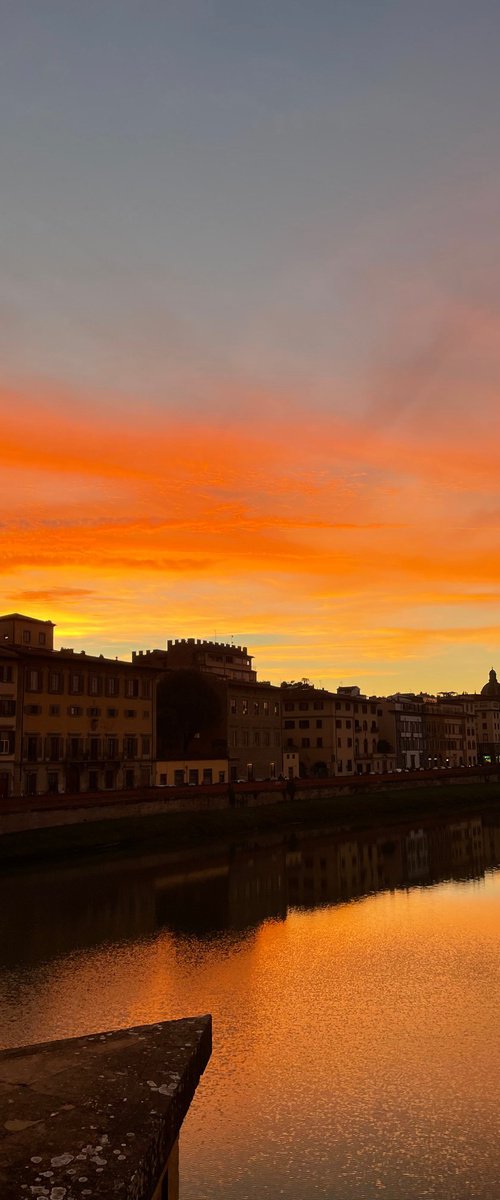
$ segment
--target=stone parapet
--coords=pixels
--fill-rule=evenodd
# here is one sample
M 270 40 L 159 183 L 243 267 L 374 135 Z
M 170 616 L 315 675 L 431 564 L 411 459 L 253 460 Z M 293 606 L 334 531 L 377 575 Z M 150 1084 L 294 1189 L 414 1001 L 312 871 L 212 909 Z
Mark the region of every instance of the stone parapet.
M 175 1178 L 171 1188 L 164 1172 L 170 1160 L 177 1175 L 177 1142 L 179 1131 L 211 1052 L 211 1016 L 203 1016 L 110 1032 L 1 1052 L 0 1057 L 0 1194 L 3 1200 L 108 1200 L 112 1195 L 125 1200 L 150 1200 L 158 1194 L 172 1200 L 177 1191 Z

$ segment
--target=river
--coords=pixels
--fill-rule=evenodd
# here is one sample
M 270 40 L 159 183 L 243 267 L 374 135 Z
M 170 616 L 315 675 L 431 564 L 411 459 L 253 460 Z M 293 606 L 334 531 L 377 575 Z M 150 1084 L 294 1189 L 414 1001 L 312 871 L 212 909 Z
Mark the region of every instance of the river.
M 476 813 L 367 833 L 334 831 L 319 839 L 294 835 L 284 845 L 217 853 L 204 861 L 163 855 L 41 867 L 11 873 L 0 882 L 0 1028 L 3 1047 L 206 1012 L 214 1014 L 214 1052 L 183 1129 L 181 1141 L 181 1200 L 314 1200 L 369 1200 L 381 1196 L 391 1200 L 496 1200 L 500 1194 L 498 1095 L 500 1072 L 500 815 Z

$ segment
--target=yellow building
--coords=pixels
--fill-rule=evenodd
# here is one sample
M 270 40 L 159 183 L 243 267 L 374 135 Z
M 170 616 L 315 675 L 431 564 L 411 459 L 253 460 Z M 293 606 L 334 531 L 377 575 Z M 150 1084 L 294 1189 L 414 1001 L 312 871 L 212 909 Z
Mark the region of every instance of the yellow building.
M 16 720 L 18 681 L 18 663 L 14 652 L 0 643 L 0 801 L 13 792 L 15 775 Z
M 14 712 L 0 715 L 0 773 L 4 795 L 35 795 L 49 793 L 72 793 L 149 786 L 154 782 L 155 745 L 155 688 L 156 672 L 151 666 L 90 655 L 70 649 L 53 650 L 53 623 L 16 614 L 0 617 L 1 709 L 13 705 Z
M 198 785 L 226 784 L 229 780 L 229 764 L 227 758 L 214 759 L 189 757 L 185 759 L 167 759 L 157 761 L 155 767 L 155 782 L 158 787 L 173 786 L 179 787 Z

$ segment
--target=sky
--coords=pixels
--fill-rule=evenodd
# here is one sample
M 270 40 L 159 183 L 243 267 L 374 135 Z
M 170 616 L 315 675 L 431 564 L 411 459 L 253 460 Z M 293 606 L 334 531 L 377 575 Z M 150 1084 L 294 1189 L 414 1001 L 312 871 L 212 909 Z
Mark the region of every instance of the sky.
M 128 657 L 132 649 L 162 646 L 169 637 L 213 638 L 248 645 L 260 677 L 276 681 L 306 677 L 323 686 L 356 683 L 370 695 L 405 691 L 476 690 L 500 661 L 500 82 L 500 5 L 494 0 L 252 0 L 0 0 L 0 557 L 2 612 L 19 611 L 56 622 L 56 644 Z

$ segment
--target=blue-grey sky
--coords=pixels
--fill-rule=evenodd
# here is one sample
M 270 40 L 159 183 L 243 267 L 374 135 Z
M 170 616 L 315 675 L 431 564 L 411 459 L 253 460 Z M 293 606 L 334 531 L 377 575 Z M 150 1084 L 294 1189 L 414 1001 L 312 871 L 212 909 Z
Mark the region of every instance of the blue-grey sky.
M 198 370 L 280 380 L 294 374 L 315 382 L 342 376 L 383 351 L 395 313 L 407 299 L 408 274 L 415 272 L 418 290 L 429 288 L 434 303 L 445 303 L 448 290 L 489 287 L 491 254 L 498 251 L 498 209 L 500 8 L 497 3 L 464 1 L 354 0 L 305 3 L 163 2 L 18 0 L 1 5 L 0 54 L 2 346 L 6 369 L 123 387 L 150 386 L 170 402 L 163 385 L 187 379 L 188 391 Z M 386 279 L 385 313 L 380 302 L 381 278 Z

